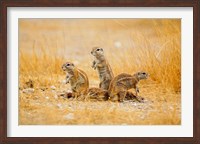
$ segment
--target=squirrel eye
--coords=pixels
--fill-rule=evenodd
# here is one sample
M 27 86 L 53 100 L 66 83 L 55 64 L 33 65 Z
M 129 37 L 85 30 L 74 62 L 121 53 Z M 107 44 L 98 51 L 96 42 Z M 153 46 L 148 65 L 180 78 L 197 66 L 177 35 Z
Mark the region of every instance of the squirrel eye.
M 141 74 L 145 75 L 147 73 L 144 72 Z
M 99 49 L 98 47 L 97 51 L 101 50 Z
M 65 65 L 68 66 L 70 66 L 70 64 Z

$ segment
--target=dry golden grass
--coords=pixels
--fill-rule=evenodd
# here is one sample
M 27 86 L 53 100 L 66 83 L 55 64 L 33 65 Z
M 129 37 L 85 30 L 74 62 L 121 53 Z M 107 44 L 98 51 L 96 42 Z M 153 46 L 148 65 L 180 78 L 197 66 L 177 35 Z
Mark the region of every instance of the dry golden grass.
M 181 45 L 180 41 L 181 31 L 179 19 L 67 19 L 20 19 L 19 24 L 19 51 L 19 60 L 20 64 L 19 71 L 20 96 L 19 107 L 19 124 L 73 124 L 101 124 L 105 125 L 110 124 L 122 124 L 147 125 L 152 124 L 159 125 L 163 124 L 168 125 L 181 124 L 181 96 L 180 92 L 181 88 Z M 91 68 L 92 58 L 90 51 L 93 46 L 100 46 L 105 49 L 105 53 L 115 75 L 125 72 L 133 74 L 138 71 L 144 70 L 150 73 L 150 79 L 139 82 L 140 91 L 140 95 L 146 99 L 146 103 L 126 102 L 122 103 L 82 101 L 68 100 L 58 97 L 58 93 L 66 91 L 71 88 L 61 82 L 66 77 L 61 69 L 61 65 L 66 61 L 72 61 L 78 67 L 87 73 L 90 81 L 90 86 L 98 87 L 98 81 L 97 72 Z M 23 92 L 27 87 L 25 83 L 30 80 L 34 81 L 34 92 Z M 55 90 L 52 86 L 56 86 Z

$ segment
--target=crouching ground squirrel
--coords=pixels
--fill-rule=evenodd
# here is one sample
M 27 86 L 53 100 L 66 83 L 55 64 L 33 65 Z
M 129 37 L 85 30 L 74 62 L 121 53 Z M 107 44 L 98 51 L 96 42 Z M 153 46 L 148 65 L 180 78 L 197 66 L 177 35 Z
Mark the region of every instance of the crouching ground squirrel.
M 62 65 L 62 69 L 67 72 L 66 79 L 66 83 L 70 83 L 72 91 L 72 95 L 76 98 L 81 97 L 79 98 L 84 98 L 87 93 L 87 91 L 89 87 L 89 83 L 88 78 L 85 72 L 81 70 L 74 66 L 74 64 L 70 62 L 66 62 L 66 63 Z
M 128 91 L 129 89 L 134 88 L 136 92 L 136 98 L 137 96 L 138 91 L 139 93 L 139 88 L 137 86 L 138 82 L 143 79 L 147 79 L 149 75 L 148 73 L 144 72 L 138 72 L 133 75 L 128 74 L 124 73 L 120 74 L 113 79 L 110 84 L 110 86 L 108 92 L 110 97 L 108 98 L 112 101 L 118 101 L 122 102 L 129 92 Z
M 98 101 L 107 101 L 109 98 L 108 91 L 106 90 L 104 90 L 100 88 L 92 87 L 93 88 L 89 88 L 87 96 L 89 100 Z
M 94 47 L 91 52 L 91 53 L 95 58 L 94 62 L 93 60 L 92 68 L 97 69 L 99 76 L 100 82 L 99 86 L 101 89 L 108 90 L 109 86 L 110 83 L 113 78 L 113 73 L 111 68 L 109 64 L 104 55 L 104 53 L 103 49 L 98 47 Z

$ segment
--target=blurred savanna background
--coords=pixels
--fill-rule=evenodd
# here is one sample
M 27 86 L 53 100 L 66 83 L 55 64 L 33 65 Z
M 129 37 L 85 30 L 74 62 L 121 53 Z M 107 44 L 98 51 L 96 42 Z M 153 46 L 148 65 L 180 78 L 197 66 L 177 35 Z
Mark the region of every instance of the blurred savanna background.
M 114 125 L 181 125 L 181 19 L 19 19 L 19 115 L 19 124 L 22 125 Z M 94 46 L 98 46 L 104 49 L 106 57 L 112 68 L 115 76 L 123 72 L 133 74 L 139 71 L 147 71 L 151 76 L 146 80 L 142 80 L 139 84 L 140 91 L 139 95 L 147 100 L 143 103 L 128 101 L 122 103 L 106 101 L 105 102 L 95 101 L 81 101 L 66 99 L 58 94 L 70 91 L 70 84 L 64 84 L 65 74 L 60 67 L 67 61 L 71 61 L 79 68 L 86 72 L 89 78 L 90 87 L 98 87 L 99 81 L 97 73 L 91 66 L 94 57 L 89 53 Z

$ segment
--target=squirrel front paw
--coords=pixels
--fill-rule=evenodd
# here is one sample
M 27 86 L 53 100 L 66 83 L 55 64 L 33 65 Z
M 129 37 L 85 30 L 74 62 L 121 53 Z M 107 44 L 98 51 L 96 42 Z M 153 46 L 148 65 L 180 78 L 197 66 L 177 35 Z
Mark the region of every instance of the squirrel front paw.
M 96 70 L 96 66 L 92 66 L 93 69 Z
M 62 84 L 67 84 L 68 82 L 66 80 L 62 80 Z
M 93 69 L 96 69 L 97 65 L 96 67 L 96 63 L 97 62 L 93 61 L 92 66 Z
M 68 84 L 70 80 L 70 79 L 72 76 L 67 75 L 65 80 L 65 84 Z
M 94 64 L 93 63 L 92 67 L 95 71 L 96 68 L 96 65 Z

